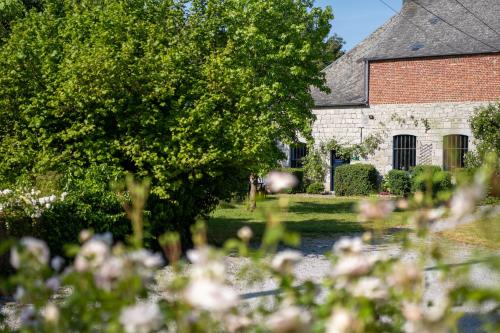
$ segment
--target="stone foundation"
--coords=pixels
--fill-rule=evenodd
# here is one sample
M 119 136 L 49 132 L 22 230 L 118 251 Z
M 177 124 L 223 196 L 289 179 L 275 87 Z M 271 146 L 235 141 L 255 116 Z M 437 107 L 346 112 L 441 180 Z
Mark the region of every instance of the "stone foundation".
M 437 103 L 396 105 L 392 104 L 376 105 L 365 107 L 343 107 L 321 108 L 313 110 L 317 118 L 312 132 L 316 145 L 334 138 L 339 142 L 345 144 L 357 144 L 370 135 L 379 133 L 385 138 L 379 150 L 365 160 L 357 161 L 361 163 L 369 163 L 374 165 L 383 176 L 392 168 L 392 140 L 393 136 L 402 134 L 413 135 L 417 137 L 417 164 L 430 164 L 442 166 L 443 162 L 443 136 L 453 134 L 469 135 L 469 150 L 474 149 L 472 134 L 468 121 L 475 108 L 489 104 L 486 102 L 460 102 L 458 103 Z M 324 187 L 329 190 L 330 178 L 329 172 Z M 429 124 L 427 129 L 425 123 Z

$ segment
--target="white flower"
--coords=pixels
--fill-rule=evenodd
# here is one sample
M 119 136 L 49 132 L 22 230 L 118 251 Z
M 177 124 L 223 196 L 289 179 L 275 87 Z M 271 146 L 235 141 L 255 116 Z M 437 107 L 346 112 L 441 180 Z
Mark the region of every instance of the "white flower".
M 334 266 L 332 274 L 334 277 L 341 276 L 346 276 L 355 277 L 363 275 L 368 273 L 372 268 L 374 263 L 374 259 L 372 258 L 361 255 L 348 255 L 340 258 L 338 262 Z
M 54 323 L 58 322 L 59 318 L 59 310 L 56 305 L 52 304 L 54 303 L 48 303 L 42 310 L 42 315 L 46 322 L 53 323 Z
M 246 242 L 247 242 L 252 238 L 253 234 L 251 227 L 245 226 L 238 230 L 237 235 L 240 239 Z
M 92 232 L 89 230 L 85 229 L 81 231 L 80 230 L 79 237 L 79 241 L 82 243 L 84 243 L 88 241 L 92 236 Z
M 32 305 L 27 305 L 22 311 L 20 315 L 20 319 L 22 327 L 23 326 L 33 326 L 37 324 L 38 322 L 37 317 L 37 313 L 35 309 Z
M 113 244 L 113 237 L 112 233 L 108 231 L 108 232 L 103 233 L 94 235 L 93 234 L 92 239 L 104 242 L 105 243 L 110 246 Z
M 36 260 L 37 264 L 41 265 L 45 265 L 48 263 L 50 254 L 47 246 L 45 242 L 41 240 L 36 239 L 32 237 L 23 237 L 20 241 L 20 246 L 29 256 L 31 258 Z M 21 266 L 20 255 L 16 246 L 11 251 L 10 262 L 13 267 L 17 269 Z
M 56 271 L 60 271 L 64 264 L 64 260 L 63 258 L 59 256 L 55 256 L 51 261 L 51 267 Z
M 128 255 L 131 260 L 136 263 L 137 263 L 146 268 L 151 269 L 157 268 L 163 265 L 164 263 L 163 259 L 161 255 L 157 253 L 154 254 L 147 250 L 143 249 L 129 253 Z
M 13 191 L 9 189 L 5 189 L 0 191 L 0 195 L 8 195 L 13 193 Z
M 124 259 L 117 257 L 110 257 L 104 261 L 102 265 L 100 266 L 95 274 L 95 280 L 98 287 L 109 291 L 112 287 L 112 284 L 122 276 L 123 272 L 124 264 Z
M 356 284 L 351 287 L 351 292 L 354 296 L 359 297 L 364 297 L 368 299 L 375 300 L 385 300 L 388 296 L 388 291 L 386 286 L 381 279 L 374 277 L 363 277 L 358 280 Z
M 49 278 L 45 283 L 46 287 L 50 289 L 55 292 L 56 291 L 60 288 L 60 282 L 58 278 L 54 276 L 54 277 Z
M 477 202 L 483 198 L 484 194 L 484 189 L 480 186 L 474 186 L 462 188 L 456 191 L 453 196 L 450 205 L 450 210 L 452 214 L 456 219 L 460 219 L 467 215 L 472 213 L 475 211 Z
M 358 254 L 362 252 L 363 248 L 363 242 L 361 238 L 357 237 L 353 238 L 343 237 L 335 243 L 334 248 L 334 252 L 338 254 Z
M 437 295 L 433 295 L 431 303 L 427 306 L 423 308 L 423 313 L 426 320 L 430 322 L 436 322 L 442 319 L 448 309 L 450 302 L 446 294 L 444 293 L 438 293 Z
M 280 192 L 286 189 L 291 188 L 297 185 L 298 181 L 296 177 L 289 173 L 273 171 L 266 176 L 265 182 L 267 186 L 272 193 Z
M 48 201 L 51 203 L 55 202 L 57 198 L 55 195 L 52 195 L 48 197 Z
M 200 247 L 202 248 L 192 249 L 187 251 L 187 257 L 191 263 L 195 264 L 196 265 L 202 265 L 207 263 L 210 259 L 210 251 L 209 247 Z
M 94 269 L 102 265 L 104 261 L 108 258 L 110 254 L 110 250 L 108 244 L 100 240 L 92 239 L 83 245 L 76 257 L 74 265 L 75 269 L 80 272 L 86 271 L 90 269 Z
M 237 332 L 249 327 L 252 323 L 251 319 L 245 316 L 232 315 L 230 314 L 225 316 L 224 315 L 224 320 L 225 326 L 228 332 L 232 333 Z
M 401 263 L 401 262 L 393 266 L 393 270 L 387 278 L 389 285 L 393 287 L 405 287 L 413 285 L 421 279 L 421 273 L 416 263 L 411 264 L 409 263 Z
M 63 192 L 60 196 L 60 200 L 63 201 L 64 201 L 68 194 L 68 192 Z
M 119 320 L 127 333 L 148 333 L 161 328 L 163 321 L 163 316 L 158 305 L 156 303 L 148 302 L 141 302 L 129 307 L 122 309 Z
M 192 280 L 185 291 L 184 295 L 187 302 L 194 307 L 209 311 L 218 312 L 226 312 L 237 305 L 239 301 L 239 296 L 234 290 L 234 289 L 224 284 L 205 278 Z
M 300 308 L 296 306 L 289 306 L 279 310 L 268 317 L 265 324 L 267 328 L 274 332 L 278 333 L 295 332 L 303 332 L 307 331 L 311 320 L 310 314 L 304 309 Z
M 26 292 L 24 288 L 18 286 L 14 295 L 14 299 L 17 301 L 21 301 L 21 299 L 25 296 Z
M 294 264 L 295 264 L 302 260 L 302 255 L 299 251 L 291 250 L 284 250 L 286 251 L 279 252 L 273 259 L 271 263 L 272 268 L 277 271 L 281 273 L 289 273 L 292 271 Z
M 416 322 L 422 320 L 423 314 L 421 309 L 419 305 L 414 303 L 404 302 L 403 305 L 403 310 L 402 312 L 404 316 L 407 320 Z
M 360 331 L 358 330 L 359 324 L 356 319 L 355 315 L 349 311 L 343 308 L 338 308 L 332 311 L 331 316 L 326 325 L 326 333 L 347 333 Z
M 385 200 L 377 201 L 376 202 L 364 200 L 359 205 L 360 221 L 380 220 L 384 219 L 395 209 L 395 205 L 393 201 Z

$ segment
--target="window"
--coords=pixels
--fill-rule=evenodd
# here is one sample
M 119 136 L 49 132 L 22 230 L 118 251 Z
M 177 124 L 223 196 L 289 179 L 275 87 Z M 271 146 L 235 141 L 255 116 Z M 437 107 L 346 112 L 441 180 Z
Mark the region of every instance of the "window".
M 401 170 L 408 170 L 416 165 L 416 136 L 408 135 L 398 135 L 393 137 L 393 168 Z
M 303 164 L 302 163 L 302 159 L 307 153 L 307 149 L 306 144 L 302 143 L 297 143 L 299 144 L 295 144 L 290 147 L 290 167 L 295 168 L 301 168 Z
M 443 137 L 443 166 L 444 170 L 452 170 L 456 168 L 464 167 L 464 157 L 468 150 L 468 136 L 464 135 L 448 135 Z

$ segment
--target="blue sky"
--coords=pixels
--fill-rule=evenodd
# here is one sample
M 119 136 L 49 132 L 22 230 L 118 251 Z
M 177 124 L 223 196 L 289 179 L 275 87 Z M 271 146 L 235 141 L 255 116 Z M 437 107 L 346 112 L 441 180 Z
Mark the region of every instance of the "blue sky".
M 343 38 L 346 42 L 344 49 L 349 50 L 365 38 L 384 23 L 388 19 L 395 14 L 392 10 L 385 6 L 378 0 L 316 0 L 316 5 L 324 7 L 329 5 L 333 9 L 335 17 L 332 23 L 332 32 L 337 34 Z M 384 0 L 392 7 L 399 11 L 402 4 L 402 0 Z

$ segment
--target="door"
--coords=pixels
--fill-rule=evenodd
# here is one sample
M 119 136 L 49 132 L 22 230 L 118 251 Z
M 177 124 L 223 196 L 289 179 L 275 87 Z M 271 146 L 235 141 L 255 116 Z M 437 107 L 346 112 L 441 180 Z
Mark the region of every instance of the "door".
M 336 156 L 336 154 L 334 150 L 332 150 L 331 153 L 331 159 L 330 163 L 331 167 L 330 173 L 330 191 L 334 192 L 334 185 L 335 169 L 340 166 L 345 164 L 349 164 L 351 160 L 342 159 Z

